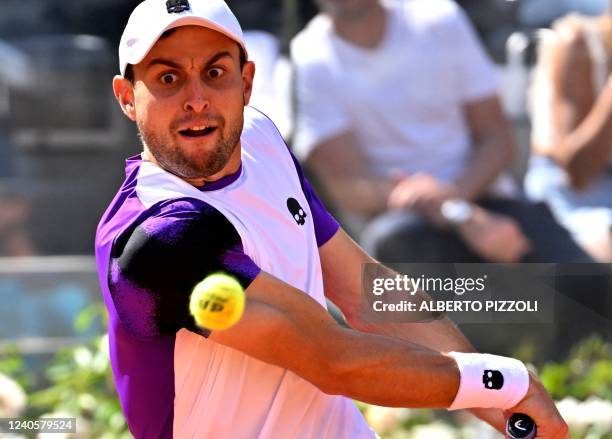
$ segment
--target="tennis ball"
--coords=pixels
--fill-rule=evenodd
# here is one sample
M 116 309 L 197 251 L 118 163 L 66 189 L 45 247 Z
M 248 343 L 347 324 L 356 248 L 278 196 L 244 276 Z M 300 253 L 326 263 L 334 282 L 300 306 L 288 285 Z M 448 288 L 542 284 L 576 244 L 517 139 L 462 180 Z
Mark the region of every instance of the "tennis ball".
M 194 287 L 190 299 L 189 309 L 198 326 L 212 330 L 220 330 L 227 329 L 236 323 L 241 317 L 243 313 L 245 304 L 245 296 L 243 288 L 237 280 L 227 274 L 221 273 L 216 273 L 208 276 Z

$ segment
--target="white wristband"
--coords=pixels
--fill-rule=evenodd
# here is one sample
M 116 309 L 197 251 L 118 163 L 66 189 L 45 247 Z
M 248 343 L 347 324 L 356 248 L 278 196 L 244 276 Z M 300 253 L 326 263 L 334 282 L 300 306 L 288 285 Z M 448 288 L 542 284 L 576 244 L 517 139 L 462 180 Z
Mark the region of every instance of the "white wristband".
M 450 352 L 449 355 L 453 357 L 457 363 L 461 375 L 459 389 L 453 402 L 448 409 L 453 410 L 469 408 L 491 408 L 510 409 L 519 403 L 526 395 L 529 385 L 529 375 L 527 369 L 523 363 L 516 359 L 488 354 Z

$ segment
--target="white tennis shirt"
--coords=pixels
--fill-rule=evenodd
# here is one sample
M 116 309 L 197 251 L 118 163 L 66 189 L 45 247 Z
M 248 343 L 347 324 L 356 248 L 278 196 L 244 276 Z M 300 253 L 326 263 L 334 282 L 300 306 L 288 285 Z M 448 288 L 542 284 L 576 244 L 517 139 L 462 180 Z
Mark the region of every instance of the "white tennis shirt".
M 374 434 L 353 402 L 349 398 L 325 394 L 312 384 L 288 370 L 262 362 L 241 352 L 213 341 L 196 328 L 188 312 L 189 294 L 195 283 L 213 271 L 223 270 L 233 275 L 246 287 L 262 269 L 309 295 L 325 308 L 319 249 L 339 228 L 317 198 L 272 122 L 257 110 L 247 107 L 242 138 L 242 166 L 236 174 L 198 189 L 151 163 L 135 158 L 128 161 L 126 180 L 102 219 L 97 232 L 96 251 L 101 284 L 109 316 L 109 335 L 111 360 L 119 397 L 131 431 L 138 438 L 373 438 Z

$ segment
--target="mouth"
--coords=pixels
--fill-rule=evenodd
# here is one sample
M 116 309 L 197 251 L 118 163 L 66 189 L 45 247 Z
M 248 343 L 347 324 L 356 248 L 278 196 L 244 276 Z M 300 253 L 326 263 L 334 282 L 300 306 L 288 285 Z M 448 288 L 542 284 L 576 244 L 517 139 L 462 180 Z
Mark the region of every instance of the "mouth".
M 213 133 L 217 128 L 213 126 L 195 126 L 187 129 L 181 130 L 179 132 L 180 135 L 185 137 L 192 138 L 198 138 L 205 137 Z

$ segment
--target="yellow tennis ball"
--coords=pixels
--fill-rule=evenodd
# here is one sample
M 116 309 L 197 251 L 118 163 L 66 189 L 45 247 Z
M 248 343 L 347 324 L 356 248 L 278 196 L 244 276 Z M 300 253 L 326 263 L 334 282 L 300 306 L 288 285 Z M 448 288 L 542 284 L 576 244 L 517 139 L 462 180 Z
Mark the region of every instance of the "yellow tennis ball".
M 221 273 L 216 273 L 208 276 L 194 287 L 190 299 L 189 309 L 198 326 L 212 330 L 220 330 L 227 329 L 236 323 L 241 317 L 243 313 L 245 304 L 245 296 L 243 288 L 237 280 L 227 274 Z

